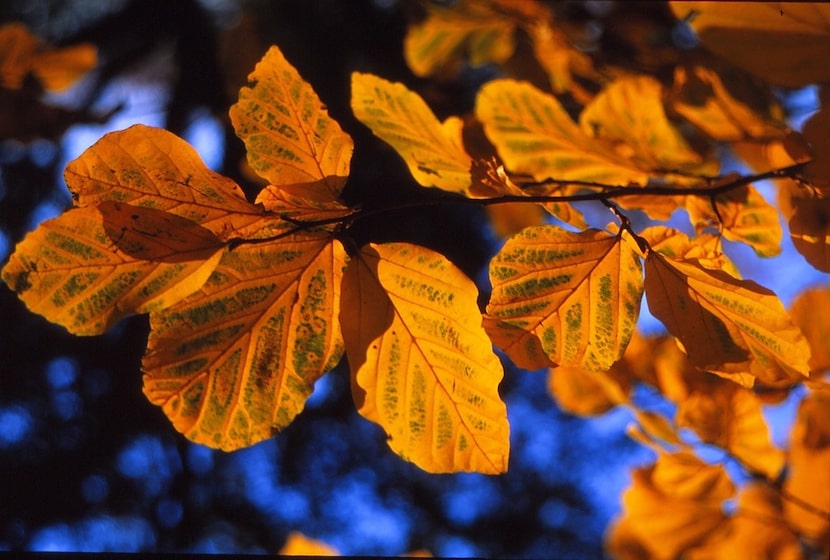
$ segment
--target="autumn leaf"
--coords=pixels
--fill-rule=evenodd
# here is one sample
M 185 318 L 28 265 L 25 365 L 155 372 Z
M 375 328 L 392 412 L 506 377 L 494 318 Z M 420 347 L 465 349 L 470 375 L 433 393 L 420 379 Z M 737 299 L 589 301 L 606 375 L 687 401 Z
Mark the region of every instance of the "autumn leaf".
M 404 243 L 365 246 L 350 264 L 343 283 L 343 303 L 340 315 L 347 354 L 352 372 L 355 401 L 362 416 L 381 425 L 388 435 L 388 443 L 394 452 L 429 472 L 473 471 L 489 474 L 503 473 L 507 468 L 509 445 L 506 409 L 497 391 L 504 371 L 481 324 L 481 315 L 477 307 L 475 285 L 444 257 L 427 249 Z
M 790 311 L 793 322 L 801 329 L 810 346 L 811 356 L 809 363 L 812 372 L 823 372 L 830 369 L 830 347 L 827 343 L 830 338 L 830 287 L 816 287 L 805 290 L 798 295 L 792 304 Z
M 679 339 L 693 364 L 703 369 L 726 375 L 738 375 L 748 373 L 771 385 L 800 382 L 808 373 L 809 348 L 800 330 L 794 326 L 778 298 L 770 291 L 749 280 L 739 280 L 720 270 L 706 268 L 694 259 L 674 258 L 652 250 L 646 258 L 645 290 L 650 312 L 665 324 L 670 333 Z
M 19 244 L 2 271 L 2 279 L 33 311 L 79 335 L 101 334 L 120 319 L 131 314 L 163 309 L 199 289 L 216 266 L 223 252 L 223 244 L 208 230 L 188 220 L 148 208 L 133 207 L 115 202 L 106 202 L 99 205 L 73 209 L 42 224 Z
M 298 532 L 294 531 L 289 534 L 284 545 L 279 551 L 279 555 L 292 556 L 340 556 L 340 553 L 334 548 L 320 541 L 308 537 Z
M 707 560 L 718 559 L 729 560 L 737 558 L 776 558 L 797 560 L 803 557 L 802 550 L 798 537 L 783 519 L 781 512 L 781 501 L 774 489 L 762 483 L 751 483 L 741 489 L 738 495 L 736 512 L 717 529 L 711 533 L 703 544 L 686 551 L 682 556 L 691 560 Z
M 616 538 L 609 541 L 614 553 L 614 546 L 622 546 L 628 550 L 636 549 L 647 550 L 650 557 L 664 559 L 677 558 L 689 548 L 702 542 L 726 520 L 721 504 L 733 495 L 735 489 L 722 466 L 705 464 L 697 458 L 687 453 L 668 454 L 662 453 L 654 465 L 634 470 L 632 485 L 623 493 L 623 516 L 612 530 L 612 534 L 617 533 Z
M 251 445 L 285 428 L 303 408 L 316 380 L 337 364 L 343 350 L 337 313 L 339 309 L 339 288 L 346 257 L 343 247 L 327 234 L 297 234 L 268 242 L 242 245 L 226 252 L 206 284 L 183 302 L 150 316 L 151 332 L 144 361 L 144 392 L 150 401 L 160 406 L 176 428 L 194 442 L 230 451 Z
M 830 6 L 819 3 L 764 2 L 747 9 L 745 4 L 737 2 L 684 2 L 669 2 L 676 18 L 688 20 L 705 47 L 725 59 L 773 84 L 793 88 L 830 80 L 830 69 L 825 65 L 815 63 L 826 55 L 830 45 Z
M 64 177 L 78 207 L 89 206 L 105 201 L 114 201 L 163 211 L 197 223 L 223 241 L 236 238 L 266 238 L 280 233 L 291 226 L 246 200 L 242 191 L 233 181 L 208 169 L 194 149 L 183 140 L 164 130 L 140 125 L 135 125 L 125 130 L 107 134 L 67 165 Z
M 47 91 L 57 92 L 67 89 L 97 65 L 97 49 L 92 45 L 87 43 L 56 48 L 51 48 L 38 40 L 25 25 L 18 23 L 10 23 L 0 27 L 0 86 L 7 89 L 20 89 L 27 74 L 32 73 Z
M 406 163 L 414 179 L 422 186 L 439 188 L 450 192 L 467 193 L 471 182 L 470 176 L 471 158 L 464 149 L 462 142 L 462 120 L 458 117 L 451 117 L 441 123 L 420 96 L 400 83 L 393 83 L 373 75 L 354 72 L 352 76 L 352 90 L 351 105 L 356 118 L 372 130 L 374 134 L 394 148 Z
M 646 241 L 651 249 L 674 259 L 687 260 L 695 260 L 705 268 L 716 270 L 722 270 L 735 278 L 742 278 L 735 264 L 723 252 L 720 236 L 706 233 L 701 233 L 691 239 L 685 234 L 677 230 L 663 226 L 651 226 L 639 232 L 639 236 Z
M 493 288 L 484 323 L 485 328 L 495 344 L 506 352 L 517 365 L 529 370 L 550 365 L 579 367 L 595 371 L 605 371 L 621 357 L 636 325 L 642 293 L 642 275 L 638 249 L 627 233 L 612 235 L 596 229 L 575 233 L 553 226 L 539 226 L 526 229 L 509 239 L 490 263 L 490 278 Z
M 534 55 L 536 59 L 546 72 L 553 92 L 558 94 L 570 91 L 579 100 L 584 103 L 590 100 L 589 94 L 585 91 L 573 77 L 577 76 L 589 78 L 599 81 L 600 75 L 593 69 L 593 63 L 589 55 L 570 44 L 565 35 L 554 23 L 551 17 L 536 17 L 531 24 L 526 25 L 525 29 L 531 40 Z
M 550 369 L 548 377 L 548 389 L 562 410 L 571 414 L 583 416 L 595 416 L 600 415 L 627 401 L 627 394 L 631 386 L 631 378 L 625 370 L 625 364 L 619 361 L 612 365 L 608 372 L 596 371 L 590 371 L 582 368 L 568 367 L 555 367 Z
M 437 73 L 463 58 L 467 58 L 474 67 L 489 62 L 502 63 L 514 53 L 516 21 L 498 11 L 488 2 L 463 0 L 449 8 L 427 3 L 427 15 L 423 21 L 409 27 L 404 39 L 403 52 L 408 66 L 416 76 L 427 76 Z
M 768 203 L 752 185 L 747 185 L 710 198 L 698 196 L 687 196 L 685 207 L 698 234 L 708 227 L 722 227 L 723 236 L 732 241 L 742 242 L 752 247 L 759 257 L 771 257 L 780 254 L 783 232 L 781 228 L 777 209 Z
M 727 88 L 721 75 L 713 69 L 701 66 L 687 67 L 678 66 L 675 70 L 674 83 L 671 100 L 671 108 L 713 139 L 726 142 L 735 142 L 749 139 L 760 140 L 783 139 L 788 131 L 784 123 L 774 119 L 769 115 L 760 113 L 742 100 L 735 97 Z M 759 96 L 761 92 L 753 92 Z
M 797 198 L 792 200 L 793 212 L 789 222 L 790 235 L 795 248 L 811 265 L 821 272 L 830 273 L 830 198 L 814 199 Z
M 311 86 L 301 78 L 276 46 L 272 46 L 249 76 L 252 86 L 241 88 L 238 102 L 230 108 L 230 116 L 236 134 L 246 143 L 248 161 L 252 168 L 270 183 L 296 196 L 315 201 L 330 202 L 337 200 L 349 173 L 354 142 L 329 115 Z

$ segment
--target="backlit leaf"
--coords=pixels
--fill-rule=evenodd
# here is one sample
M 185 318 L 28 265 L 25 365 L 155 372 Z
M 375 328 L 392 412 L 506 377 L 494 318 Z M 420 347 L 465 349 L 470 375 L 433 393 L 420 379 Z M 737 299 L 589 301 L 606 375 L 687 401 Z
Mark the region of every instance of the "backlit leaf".
M 272 46 L 248 77 L 252 85 L 241 89 L 238 102 L 230 108 L 230 117 L 237 135 L 245 142 L 249 164 L 263 178 L 294 195 L 316 201 L 337 201 L 349 173 L 353 141 L 330 116 L 311 86 L 305 82 L 276 46 Z
M 704 268 L 697 260 L 670 257 L 651 250 L 646 260 L 645 290 L 650 312 L 665 324 L 670 333 L 679 339 L 693 364 L 703 369 L 728 375 L 748 373 L 771 385 L 802 381 L 808 374 L 809 347 L 801 332 L 792 322 L 775 294 L 751 281 L 737 279 L 722 271 Z
M 768 203 L 752 185 L 747 185 L 715 197 L 713 202 L 710 198 L 695 196 L 686 197 L 686 207 L 693 225 L 699 233 L 707 227 L 722 224 L 724 238 L 745 243 L 752 247 L 760 257 L 771 257 L 780 254 L 783 234 L 777 209 Z
M 630 159 L 600 146 L 577 125 L 554 97 L 537 89 L 528 83 L 505 79 L 489 81 L 479 91 L 476 103 L 476 116 L 483 123 L 486 135 L 495 146 L 510 172 L 529 175 L 538 181 L 550 178 L 566 180 L 596 181 L 614 185 L 645 184 L 649 176 L 648 172 L 631 164 Z
M 462 120 L 457 117 L 450 117 L 441 124 L 420 96 L 400 83 L 393 83 L 373 75 L 354 72 L 352 76 L 352 90 L 351 105 L 356 118 L 372 130 L 374 134 L 394 148 L 406 163 L 411 174 L 420 185 L 427 187 L 433 186 L 450 192 L 467 193 L 471 184 L 470 173 L 471 159 L 464 149 L 462 142 Z
M 449 8 L 427 3 L 427 15 L 423 21 L 409 28 L 404 39 L 403 51 L 407 64 L 416 76 L 426 76 L 434 74 L 463 58 L 467 58 L 473 66 L 478 66 L 488 62 L 504 62 L 513 54 L 515 47 L 514 33 L 516 28 L 516 22 L 493 8 L 490 3 L 477 0 L 462 0 Z
M 800 87 L 811 83 L 830 81 L 830 67 L 815 62 L 824 58 L 830 48 L 830 6 L 819 3 L 762 2 L 756 4 L 750 9 L 742 2 L 683 2 L 670 2 L 674 15 L 681 19 L 688 18 L 693 28 L 706 48 L 737 65 L 774 84 L 789 87 Z
M 576 98 L 583 102 L 589 101 L 573 76 L 580 76 L 598 79 L 599 75 L 594 71 L 592 61 L 589 55 L 571 45 L 564 33 L 553 24 L 550 17 L 536 17 L 531 24 L 526 26 L 526 31 L 530 37 L 533 48 L 534 56 L 547 73 L 551 89 L 556 93 L 572 92 Z
M 811 357 L 809 363 L 812 372 L 821 372 L 830 369 L 830 347 L 827 343 L 830 338 L 830 287 L 825 286 L 811 288 L 803 291 L 797 296 L 790 309 L 790 313 L 793 321 L 803 332 L 811 348 Z
M 150 315 L 151 332 L 144 361 L 144 391 L 151 402 L 161 406 L 176 428 L 192 441 L 227 451 L 245 447 L 267 438 L 286 427 L 303 408 L 316 380 L 336 365 L 343 351 L 337 312 L 339 308 L 339 289 L 346 257 L 342 246 L 327 235 L 295 235 L 274 241 L 242 245 L 225 253 L 207 283 L 189 298 L 166 310 Z
M 634 331 L 642 295 L 642 274 L 638 249 L 626 232 L 615 236 L 598 230 L 575 233 L 553 226 L 539 226 L 526 229 L 509 239 L 490 263 L 490 278 L 493 288 L 484 323 L 485 328 L 495 344 L 506 352 L 517 365 L 529 370 L 549 365 L 579 367 L 594 371 L 605 371 L 620 358 Z
M 589 371 L 582 368 L 566 367 L 559 367 L 551 368 L 548 377 L 548 389 L 560 408 L 568 413 L 584 416 L 593 416 L 603 414 L 614 407 L 627 401 L 627 394 L 630 387 L 630 377 L 618 370 L 624 369 L 625 365 L 618 361 L 611 368 L 608 372 L 601 372 Z
M 678 66 L 675 70 L 674 86 L 671 105 L 674 110 L 715 140 L 734 142 L 749 139 L 762 139 L 783 138 L 787 132 L 783 123 L 777 122 L 755 110 L 746 103 L 732 95 L 726 88 L 720 75 L 712 69 L 701 66 L 689 68 Z
M 120 319 L 131 314 L 163 309 L 199 289 L 216 266 L 223 252 L 223 245 L 212 233 L 192 222 L 166 213 L 111 202 L 100 205 L 74 209 L 43 223 L 20 243 L 2 271 L 2 278 L 33 311 L 79 335 L 101 334 Z
M 308 537 L 298 532 L 294 531 L 289 534 L 285 543 L 278 553 L 279 555 L 292 556 L 340 556 L 340 553 L 334 548 L 320 541 Z
M 734 487 L 722 466 L 706 464 L 690 454 L 680 453 L 672 455 L 662 454 L 654 465 L 634 470 L 632 484 L 623 494 L 623 522 L 630 539 L 649 551 L 652 558 L 678 558 L 687 549 L 701 542 L 727 519 L 722 509 L 722 503 L 733 495 Z
M 498 394 L 503 369 L 481 324 L 481 316 L 476 301 L 476 288 L 472 281 L 442 256 L 427 249 L 408 244 L 367 245 L 350 264 L 344 280 L 341 319 L 347 354 L 352 371 L 354 396 L 360 413 L 383 427 L 389 437 L 388 444 L 397 454 L 430 472 L 472 471 L 490 474 L 506 472 L 509 451 L 509 430 L 505 406 Z
M 0 86 L 9 89 L 20 89 L 24 79 L 30 72 L 34 74 L 45 90 L 52 91 L 60 91 L 66 89 L 97 65 L 97 49 L 91 44 L 71 45 L 59 48 L 51 48 L 42 44 L 24 25 L 16 22 L 0 26 Z
M 66 166 L 64 178 L 78 206 L 88 206 L 104 201 L 113 201 L 165 211 L 197 223 L 224 241 L 236 237 L 271 237 L 289 225 L 263 213 L 262 209 L 246 200 L 242 191 L 233 181 L 209 170 L 192 147 L 183 140 L 164 130 L 140 125 L 135 125 L 125 130 L 107 134 Z
M 670 257 L 682 260 L 695 260 L 705 268 L 724 271 L 736 278 L 741 278 L 740 273 L 735 265 L 723 252 L 721 240 L 719 236 L 703 233 L 699 234 L 692 240 L 685 234 L 677 230 L 663 226 L 653 226 L 643 230 L 639 234 L 653 250 Z
M 789 229 L 793 244 L 799 253 L 815 268 L 823 272 L 830 273 L 830 198 L 813 199 L 796 198 L 792 200 L 793 206 L 793 213 L 789 222 Z

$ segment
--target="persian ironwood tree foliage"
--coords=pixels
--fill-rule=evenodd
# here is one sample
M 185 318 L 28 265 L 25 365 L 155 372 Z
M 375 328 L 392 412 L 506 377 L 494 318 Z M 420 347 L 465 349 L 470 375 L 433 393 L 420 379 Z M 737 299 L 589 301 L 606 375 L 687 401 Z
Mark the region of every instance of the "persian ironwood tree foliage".
M 608 549 L 618 557 L 728 557 L 735 550 L 776 557 L 828 550 L 830 534 L 830 386 L 826 383 L 829 289 L 804 291 L 788 311 L 774 292 L 743 276 L 723 251 L 724 240 L 747 245 L 762 259 L 780 253 L 784 218 L 795 246 L 814 268 L 829 273 L 827 113 L 821 108 L 799 131 L 790 130 L 772 88 L 796 88 L 828 80 L 821 59 L 830 44 L 830 9 L 816 5 L 764 5 L 751 12 L 729 4 L 679 3 L 670 6 L 677 18 L 691 23 L 706 49 L 663 53 L 658 70 L 639 59 L 628 65 L 580 50 L 548 4 L 532 1 L 458 1 L 449 7 L 426 2 L 423 18 L 412 23 L 402 44 L 407 62 L 415 75 L 445 80 L 465 64 L 495 64 L 504 74 L 479 88 L 472 113 L 439 119 L 421 96 L 406 85 L 358 71 L 351 76 L 351 106 L 354 116 L 400 156 L 419 185 L 447 193 L 429 203 L 485 206 L 504 242 L 489 264 L 490 297 L 481 310 L 477 285 L 443 254 L 409 242 L 356 244 L 350 235 L 352 225 L 400 207 L 348 205 L 343 197 L 355 144 L 276 45 L 265 52 L 229 113 L 233 128 L 247 149 L 247 166 L 266 184 L 252 202 L 234 181 L 210 171 L 186 142 L 165 130 L 139 125 L 106 135 L 65 168 L 75 207 L 41 225 L 18 244 L 1 277 L 33 311 L 79 335 L 99 335 L 128 314 L 149 313 L 151 330 L 143 362 L 144 392 L 188 439 L 231 452 L 275 435 L 300 414 L 315 382 L 346 357 L 357 411 L 384 429 L 392 452 L 430 472 L 504 473 L 509 463 L 509 424 L 499 390 L 505 358 L 526 370 L 549 369 L 551 394 L 565 411 L 595 416 L 619 406 L 632 412 L 631 436 L 656 451 L 656 463 L 636 470 L 622 499 L 623 515 L 608 532 Z M 788 450 L 774 446 L 761 406 L 798 391 L 803 396 Z M 675 406 L 672 417 L 641 407 L 631 391 L 636 384 L 649 385 Z M 643 298 L 668 334 L 647 338 L 636 331 Z M 608 223 L 591 227 L 575 202 L 608 209 Z M 751 170 L 742 174 L 722 172 L 725 149 L 742 159 Z M 729 461 L 742 467 L 754 481 L 738 487 L 724 467 Z M 753 184 L 775 179 L 778 204 L 768 203 Z M 685 232 L 664 223 L 683 211 L 690 220 Z M 4 87 L 15 87 L 10 64 L 2 60 Z M 721 450 L 720 461 L 711 462 L 711 448 Z

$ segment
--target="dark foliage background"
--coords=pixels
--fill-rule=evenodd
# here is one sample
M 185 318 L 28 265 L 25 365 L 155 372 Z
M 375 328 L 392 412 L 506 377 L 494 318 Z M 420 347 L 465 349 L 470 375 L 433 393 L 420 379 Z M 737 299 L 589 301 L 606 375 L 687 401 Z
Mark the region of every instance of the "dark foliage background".
M 419 548 L 446 556 L 601 558 L 603 529 L 617 508 L 629 465 L 648 457 L 624 436 L 625 413 L 615 413 L 601 421 L 584 421 L 560 413 L 545 390 L 545 374 L 508 371 L 501 388 L 510 415 L 512 452 L 509 473 L 498 478 L 478 475 L 428 475 L 390 453 L 380 429 L 357 416 L 351 401 L 347 371 L 342 366 L 323 378 L 301 416 L 277 438 L 229 455 L 187 442 L 142 395 L 140 363 L 148 329 L 145 316 L 125 320 L 105 335 L 80 339 L 28 312 L 4 284 L 0 300 L 0 550 L 127 551 L 274 553 L 293 530 L 324 541 L 346 554 L 395 555 Z M 418 15 L 418 4 L 388 0 L 209 0 L 55 1 L 5 0 L 0 6 L 0 20 L 27 22 L 38 35 L 58 45 L 87 40 L 98 45 L 102 67 L 66 98 L 41 103 L 32 83 L 20 94 L 3 93 L 0 103 L 8 117 L 0 144 L 0 260 L 4 260 L 25 233 L 72 202 L 60 176 L 64 165 L 107 131 L 140 122 L 166 127 L 197 145 L 215 169 L 236 179 L 250 195 L 257 189 L 238 173 L 243 144 L 233 136 L 225 116 L 248 72 L 270 44 L 278 44 L 357 144 L 345 197 L 366 206 L 434 196 L 415 185 L 398 157 L 353 118 L 349 108 L 349 75 L 354 70 L 368 71 L 417 89 L 441 117 L 470 110 L 476 86 L 494 70 L 468 69 L 457 82 L 438 84 L 414 78 L 403 62 L 401 45 L 408 19 Z M 498 244 L 478 210 L 445 208 L 395 213 L 360 222 L 352 232 L 358 242 L 407 240 L 440 250 L 485 288 L 484 266 Z

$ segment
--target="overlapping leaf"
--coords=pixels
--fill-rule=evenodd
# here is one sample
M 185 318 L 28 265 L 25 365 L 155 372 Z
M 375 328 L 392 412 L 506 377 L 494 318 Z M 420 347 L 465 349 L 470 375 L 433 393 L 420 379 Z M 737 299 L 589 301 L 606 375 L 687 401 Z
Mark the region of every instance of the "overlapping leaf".
M 164 212 L 109 201 L 97 207 L 76 208 L 45 222 L 20 243 L 2 271 L 2 279 L 33 311 L 79 335 L 99 334 L 127 315 L 165 308 L 197 290 L 206 281 L 222 255 L 223 245 L 210 231 L 190 221 Z
M 774 84 L 789 87 L 800 87 L 812 83 L 830 81 L 830 68 L 822 64 L 815 64 L 830 50 L 830 8 L 827 4 L 802 2 L 797 3 L 779 2 L 761 2 L 749 10 L 745 4 L 734 2 L 683 2 L 670 2 L 673 12 L 679 19 L 688 19 L 705 47 L 735 64 Z
M 276 46 L 272 46 L 249 76 L 252 86 L 240 89 L 239 101 L 230 108 L 230 117 L 237 135 L 245 142 L 249 164 L 262 177 L 293 195 L 319 202 L 332 202 L 337 200 L 349 173 L 353 141 L 329 115 L 311 86 L 302 79 Z
M 692 363 L 698 367 L 727 375 L 751 374 L 767 384 L 793 383 L 803 380 L 808 374 L 809 347 L 801 332 L 792 322 L 775 294 L 751 281 L 737 279 L 719 270 L 705 268 L 695 260 L 670 257 L 651 250 L 646 260 L 645 288 L 649 309 L 683 345 Z
M 127 129 L 107 134 L 66 166 L 64 177 L 77 206 L 89 206 L 105 201 L 116 201 L 163 211 L 193 221 L 210 231 L 220 239 L 270 237 L 290 226 L 247 201 L 241 189 L 231 180 L 208 169 L 194 149 L 183 140 L 167 131 L 142 125 L 135 125 Z
M 471 184 L 470 171 L 472 160 L 463 148 L 461 135 L 463 123 L 459 117 L 451 117 L 441 123 L 420 96 L 400 83 L 393 83 L 373 75 L 354 72 L 352 76 L 352 109 L 357 119 L 370 128 L 374 134 L 393 147 L 406 163 L 411 174 L 420 185 L 428 187 L 433 186 L 450 192 L 467 193 Z
M 490 277 L 493 289 L 484 322 L 485 328 L 495 344 L 506 352 L 518 366 L 529 369 L 552 365 L 580 367 L 596 371 L 605 371 L 620 358 L 632 334 L 637 320 L 642 292 L 642 274 L 637 245 L 623 232 L 616 236 L 597 230 L 573 233 L 554 226 L 529 227 L 510 239 L 490 263 Z
M 230 451 L 255 444 L 286 427 L 303 408 L 315 381 L 338 362 L 343 349 L 338 318 L 340 284 L 346 256 L 342 246 L 325 234 L 312 235 L 298 234 L 266 243 L 242 245 L 225 253 L 210 279 L 197 293 L 165 311 L 151 314 L 151 333 L 144 361 L 144 391 L 151 402 L 161 406 L 176 428 L 193 441 Z
M 771 257 L 780 254 L 783 235 L 777 209 L 767 202 L 751 184 L 717 196 L 713 199 L 697 196 L 691 196 L 686 198 L 686 209 L 694 226 L 700 232 L 709 226 L 722 227 L 723 236 L 727 239 L 745 243 L 751 246 L 760 257 Z
M 830 314 L 825 311 L 830 309 L 830 287 L 825 286 L 811 288 L 803 291 L 797 297 L 790 308 L 790 312 L 793 322 L 801 329 L 811 348 L 810 366 L 812 371 L 817 373 L 826 371 L 830 369 L 830 347 L 827 343 L 830 338 Z
M 402 457 L 431 472 L 473 471 L 494 474 L 506 471 L 509 447 L 506 409 L 498 394 L 498 385 L 503 375 L 502 367 L 481 325 L 474 284 L 441 255 L 413 244 L 367 245 L 351 263 L 344 279 L 341 319 L 347 354 L 353 374 L 355 399 L 361 414 L 382 426 L 388 435 L 390 447 Z

